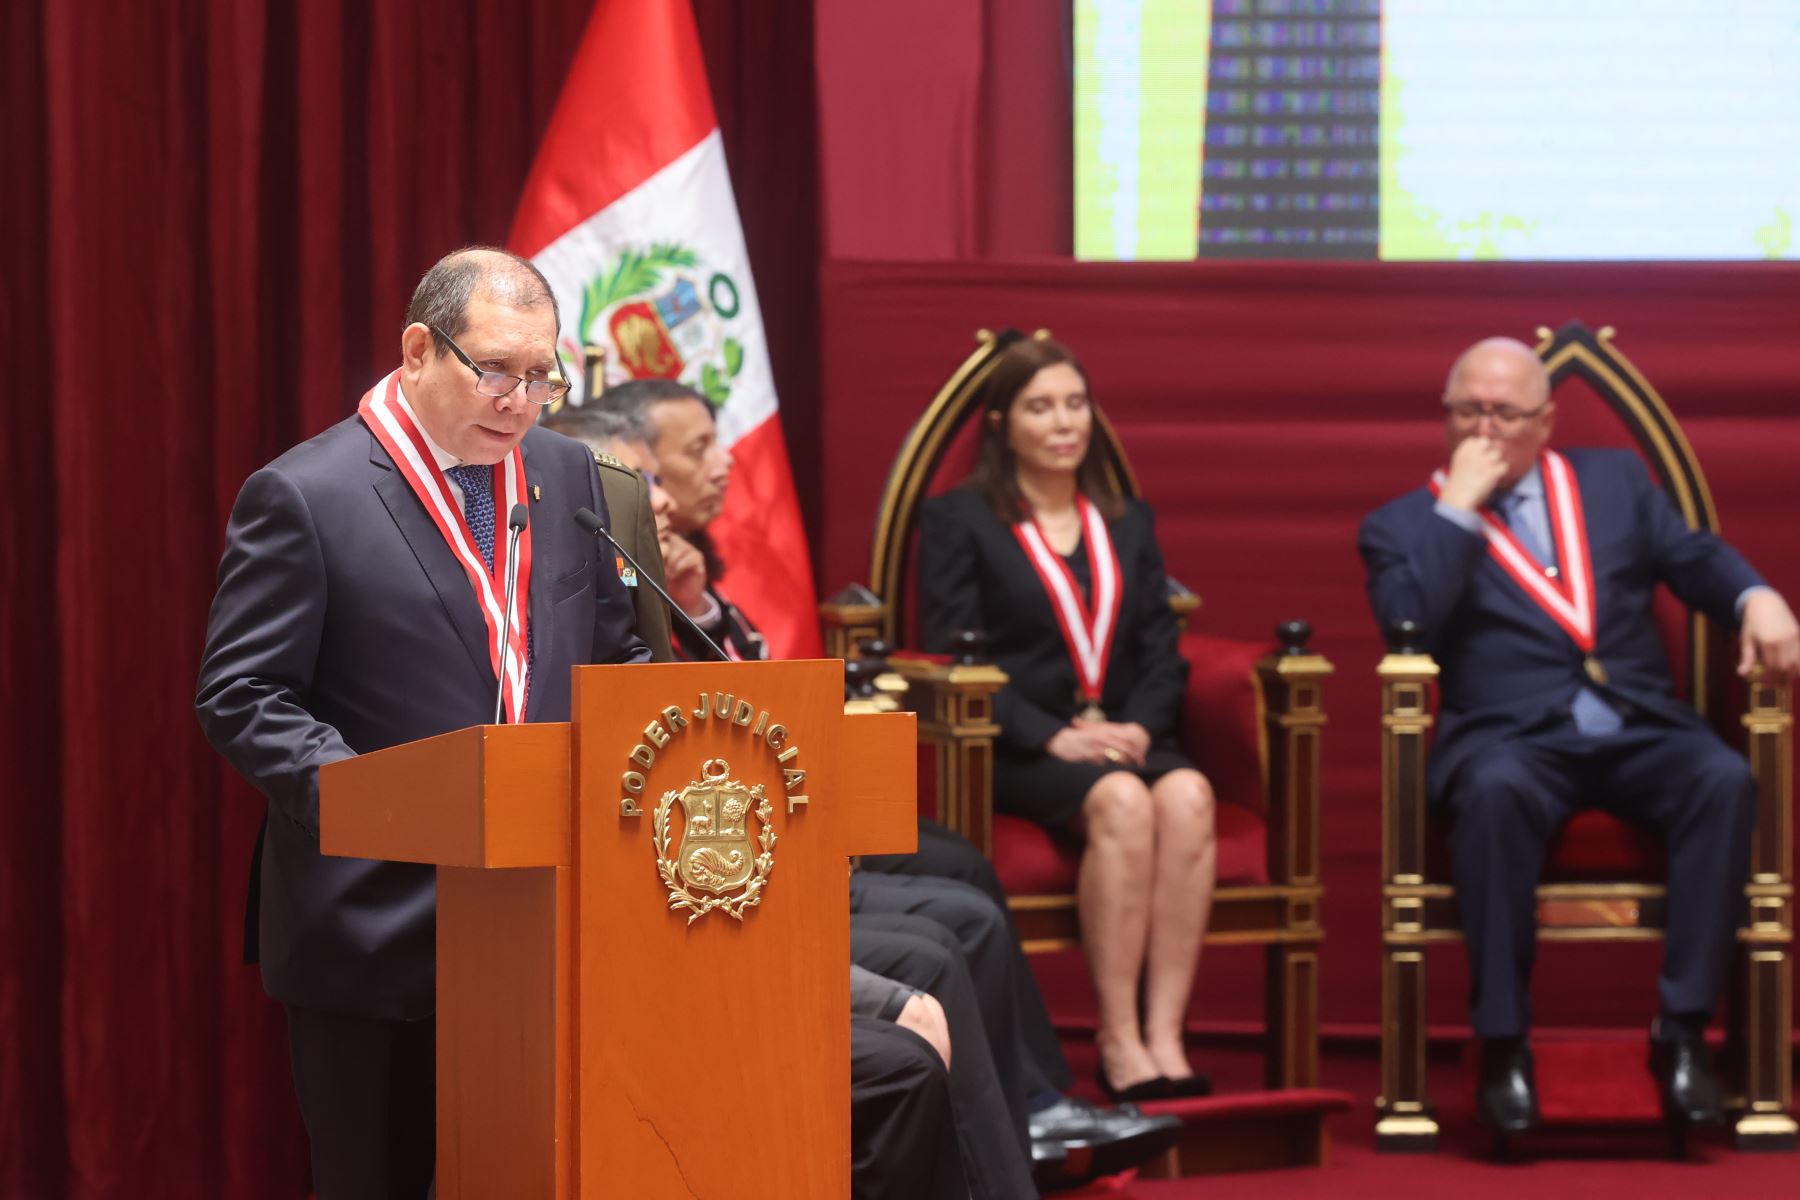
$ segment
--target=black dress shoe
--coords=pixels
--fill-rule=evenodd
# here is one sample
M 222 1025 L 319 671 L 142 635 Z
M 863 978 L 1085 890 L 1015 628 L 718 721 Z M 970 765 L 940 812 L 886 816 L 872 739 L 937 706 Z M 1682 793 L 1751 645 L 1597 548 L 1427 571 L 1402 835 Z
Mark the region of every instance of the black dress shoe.
M 1148 1116 L 1129 1105 L 1109 1109 L 1077 1099 L 1066 1097 L 1053 1106 L 1029 1115 L 1028 1124 L 1033 1150 L 1034 1176 L 1041 1186 L 1072 1186 L 1139 1166 L 1170 1149 L 1181 1139 L 1182 1124 L 1175 1116 Z M 1051 1185 L 1037 1168 L 1041 1145 L 1046 1159 L 1053 1153 L 1049 1147 L 1060 1147 L 1065 1158 Z
M 1033 1182 L 1040 1191 L 1047 1191 L 1063 1185 L 1062 1181 L 1067 1177 L 1065 1169 L 1069 1151 L 1059 1142 L 1033 1140 L 1031 1146 Z
M 1484 1039 L 1481 1049 L 1479 1078 L 1477 1092 L 1477 1118 L 1483 1126 L 1503 1136 L 1520 1134 L 1536 1127 L 1539 1117 L 1532 1058 L 1528 1042 L 1524 1037 Z
M 1167 1077 L 1158 1075 L 1122 1088 L 1114 1086 L 1106 1075 L 1104 1066 L 1097 1066 L 1095 1074 L 1096 1084 L 1104 1096 L 1115 1104 L 1167 1099 L 1172 1098 L 1172 1083 Z
M 1649 1068 L 1658 1085 L 1664 1114 L 1667 1119 L 1697 1125 L 1717 1125 L 1723 1121 L 1723 1103 L 1710 1052 L 1701 1033 L 1661 1023 L 1653 1030 L 1649 1053 Z

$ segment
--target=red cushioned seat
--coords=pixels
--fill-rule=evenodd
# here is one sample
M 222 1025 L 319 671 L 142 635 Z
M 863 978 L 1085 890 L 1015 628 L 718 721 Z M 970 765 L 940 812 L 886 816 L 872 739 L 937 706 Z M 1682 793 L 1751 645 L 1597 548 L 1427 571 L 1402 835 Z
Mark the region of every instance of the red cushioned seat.
M 1551 845 L 1542 881 L 1549 883 L 1636 881 L 1661 882 L 1667 875 L 1663 842 L 1657 834 L 1596 809 L 1580 811 L 1565 825 Z M 1439 880 L 1450 880 L 1449 856 L 1442 823 L 1435 821 L 1430 825 L 1430 877 Z
M 1189 665 L 1189 677 L 1183 705 L 1180 744 L 1208 778 L 1222 807 L 1233 804 L 1260 813 L 1265 805 L 1263 749 L 1265 704 L 1256 676 L 1256 663 L 1273 648 L 1267 643 L 1232 640 L 1189 631 L 1181 636 L 1180 652 Z M 1220 883 L 1227 879 L 1221 863 Z
M 1574 815 L 1552 844 L 1545 876 L 1547 882 L 1630 880 L 1662 881 L 1666 875 L 1665 851 L 1661 838 L 1652 832 L 1598 810 L 1588 810 Z
M 1024 818 L 995 814 L 993 821 L 993 862 L 999 879 L 1009 895 L 1072 894 L 1075 890 L 1081 850 L 1078 841 L 1053 837 L 1040 826 Z M 1238 804 L 1219 804 L 1216 817 L 1217 856 L 1217 882 L 1220 886 L 1266 884 L 1266 827 L 1261 815 Z

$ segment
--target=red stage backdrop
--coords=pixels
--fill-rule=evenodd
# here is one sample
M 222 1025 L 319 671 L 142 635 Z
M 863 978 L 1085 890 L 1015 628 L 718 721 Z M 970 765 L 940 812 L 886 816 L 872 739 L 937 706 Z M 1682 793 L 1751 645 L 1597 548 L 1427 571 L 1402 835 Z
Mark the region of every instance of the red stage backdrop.
M 1377 632 L 1370 616 L 1354 541 L 1360 517 L 1388 498 L 1421 484 L 1442 458 L 1441 389 L 1448 364 L 1467 343 L 1491 333 L 1533 339 L 1536 327 L 1575 319 L 1618 328 L 1617 342 L 1680 416 L 1708 474 L 1726 533 L 1787 596 L 1800 597 L 1792 524 L 1800 493 L 1792 459 L 1800 439 L 1800 265 L 1139 265 L 1044 263 L 920 264 L 830 262 L 822 288 L 827 496 L 819 581 L 827 590 L 863 578 L 882 475 L 907 427 L 972 347 L 976 328 L 1049 328 L 1084 359 L 1096 399 L 1118 428 L 1157 516 L 1169 571 L 1204 597 L 1196 624 L 1210 633 L 1266 639 L 1276 619 L 1299 615 L 1314 623 L 1315 647 L 1332 659 L 1324 772 L 1324 1020 L 1370 1028 L 1378 1015 Z M 1538 979 L 1542 1023 L 1621 1025 L 1648 1021 L 1654 1009 L 1655 950 L 1548 947 Z M 1251 1018 L 1259 1012 L 1260 973 L 1247 954 L 1212 953 L 1194 1009 L 1205 1020 Z M 1433 959 L 1433 1020 L 1460 1024 L 1466 977 L 1453 950 Z
M 1800 443 L 1800 274 L 1795 264 L 1073 264 L 1070 255 L 1070 6 L 1026 0 L 919 0 L 900 11 L 855 0 L 815 0 L 824 264 L 820 302 L 825 445 L 819 585 L 827 591 L 862 575 L 880 478 L 904 430 L 986 327 L 1050 328 L 1080 352 L 1157 508 L 1171 570 L 1206 598 L 1199 623 L 1211 632 L 1262 638 L 1278 616 L 1308 616 L 1340 672 L 1327 687 L 1331 716 L 1325 767 L 1327 922 L 1324 1011 L 1327 1021 L 1366 1025 L 1375 1019 L 1377 964 L 1376 694 L 1371 673 L 1379 648 L 1362 590 L 1353 534 L 1365 511 L 1423 480 L 1440 455 L 1437 400 L 1450 359 L 1476 337 L 1505 332 L 1522 338 L 1571 318 L 1618 327 L 1620 344 L 1681 415 L 1708 471 L 1727 532 L 1790 598 L 1800 591 L 1787 522 L 1800 494 L 1789 460 Z M 1562 987 L 1563 948 L 1549 947 L 1539 974 L 1546 1022 L 1636 1023 L 1650 1016 L 1655 954 L 1626 948 L 1605 976 Z M 1248 1017 L 1256 1012 L 1259 968 L 1244 952 L 1211 954 L 1194 1007 L 1201 1017 Z M 1466 981 L 1456 953 L 1433 960 L 1434 1020 L 1460 1022 Z

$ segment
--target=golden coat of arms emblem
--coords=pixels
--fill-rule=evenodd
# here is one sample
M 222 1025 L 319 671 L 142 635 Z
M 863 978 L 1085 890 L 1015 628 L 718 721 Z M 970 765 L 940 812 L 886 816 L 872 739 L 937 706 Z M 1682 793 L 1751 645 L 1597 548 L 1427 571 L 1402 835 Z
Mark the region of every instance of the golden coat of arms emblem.
M 723 759 L 708 759 L 701 765 L 701 778 L 679 791 L 664 792 L 653 813 L 653 842 L 659 874 L 669 891 L 670 910 L 689 912 L 688 924 L 715 909 L 741 921 L 745 910 L 759 904 L 772 866 L 777 837 L 770 823 L 774 811 L 762 785 L 748 788 L 730 777 L 730 765 Z M 679 845 L 670 854 L 672 809 L 678 804 L 684 813 Z M 749 817 L 755 815 L 760 829 L 754 838 L 749 831 Z

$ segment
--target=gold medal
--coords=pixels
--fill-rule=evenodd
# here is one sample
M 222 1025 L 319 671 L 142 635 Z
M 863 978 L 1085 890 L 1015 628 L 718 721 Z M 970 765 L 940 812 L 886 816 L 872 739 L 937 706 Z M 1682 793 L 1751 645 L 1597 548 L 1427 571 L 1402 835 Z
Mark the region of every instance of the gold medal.
M 1583 667 L 1586 674 L 1595 684 L 1605 686 L 1608 682 L 1607 672 L 1597 658 L 1590 654 L 1584 658 Z
M 1105 722 L 1107 718 L 1104 711 L 1097 702 L 1089 701 L 1081 711 L 1079 715 L 1082 720 L 1092 722 Z

